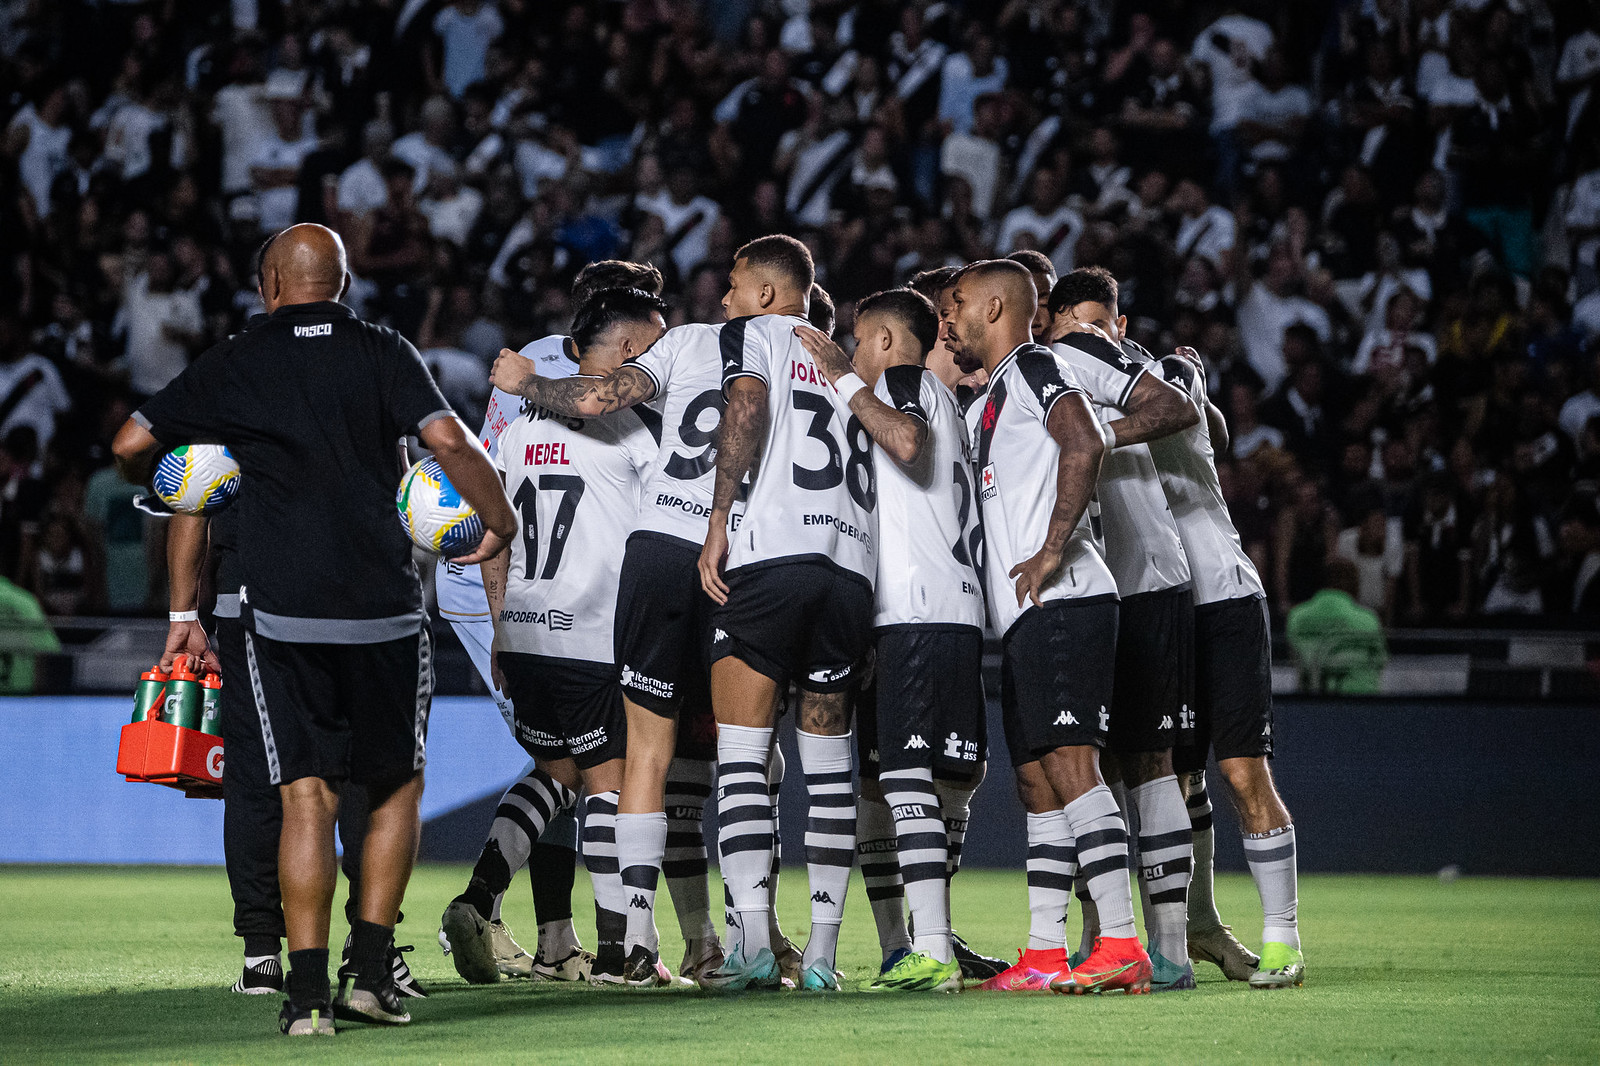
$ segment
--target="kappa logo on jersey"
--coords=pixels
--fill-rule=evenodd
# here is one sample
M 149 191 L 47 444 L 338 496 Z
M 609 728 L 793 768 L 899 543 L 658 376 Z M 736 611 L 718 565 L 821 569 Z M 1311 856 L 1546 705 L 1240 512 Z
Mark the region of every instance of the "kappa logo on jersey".
M 331 336 L 333 331 L 331 323 L 305 326 L 294 326 L 293 335 L 297 338 L 312 338 L 326 336 Z
M 1158 728 L 1163 729 L 1172 729 L 1174 726 L 1173 718 L 1169 715 L 1163 715 Z
M 996 495 L 997 490 L 995 465 L 991 463 L 983 468 L 980 478 L 980 490 L 979 495 L 980 501 L 988 501 Z
M 1062 386 L 1057 383 L 1049 383 L 1040 392 L 1040 397 L 1042 401 L 1048 401 L 1053 395 L 1061 390 Z
M 630 688 L 664 699 L 672 699 L 675 689 L 674 685 L 636 672 L 629 666 L 623 665 L 620 682 L 623 687 Z
M 1079 724 L 1075 716 L 1067 711 L 1062 711 L 1052 724 L 1058 726 Z
M 905 744 L 903 750 L 926 750 L 930 747 L 919 734 L 913 734 Z
M 830 670 L 826 668 L 812 671 L 807 675 L 809 681 L 816 683 L 829 683 L 843 679 L 849 676 L 851 672 L 851 666 L 846 666 L 841 668 Z
M 521 611 L 503 608 L 499 620 L 504 623 L 545 625 L 552 631 L 568 631 L 573 629 L 575 618 L 573 614 L 551 608 L 547 611 Z
M 728 641 L 730 639 L 728 634 L 723 630 L 719 628 L 714 631 L 713 638 L 713 644 L 716 644 Z

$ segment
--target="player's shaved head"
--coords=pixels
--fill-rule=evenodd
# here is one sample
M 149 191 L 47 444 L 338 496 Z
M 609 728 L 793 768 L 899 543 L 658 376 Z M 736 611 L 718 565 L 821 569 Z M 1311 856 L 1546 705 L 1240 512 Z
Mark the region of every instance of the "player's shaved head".
M 1032 339 L 1031 326 L 1039 300 L 1031 272 L 1019 262 L 1001 259 L 980 261 L 963 268 L 956 276 L 951 294 L 955 307 L 946 329 L 946 342 L 963 369 L 974 369 L 979 361 L 991 371 L 1015 347 Z
M 346 250 L 338 234 L 323 225 L 303 223 L 282 230 L 267 241 L 259 255 L 260 294 L 269 314 L 279 306 L 337 300 L 344 294 L 348 279 Z

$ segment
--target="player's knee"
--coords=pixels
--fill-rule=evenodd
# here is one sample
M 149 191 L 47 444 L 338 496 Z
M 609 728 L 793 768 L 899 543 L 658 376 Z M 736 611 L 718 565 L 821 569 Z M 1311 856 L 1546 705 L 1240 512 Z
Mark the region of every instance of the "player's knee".
M 1153 752 L 1122 753 L 1118 756 L 1126 784 L 1130 786 L 1135 786 L 1173 774 L 1172 754 L 1170 750 Z
M 1019 799 L 1025 810 L 1031 813 L 1045 813 L 1059 809 L 1062 805 L 1041 761 L 1034 761 L 1016 768 L 1016 779 Z
M 818 693 L 801 690 L 798 726 L 806 732 L 824 736 L 839 736 L 849 732 L 850 701 L 848 692 Z
M 1273 804 L 1276 797 L 1269 767 L 1264 757 L 1226 759 L 1219 762 L 1219 766 L 1237 805 L 1244 811 L 1258 811 Z

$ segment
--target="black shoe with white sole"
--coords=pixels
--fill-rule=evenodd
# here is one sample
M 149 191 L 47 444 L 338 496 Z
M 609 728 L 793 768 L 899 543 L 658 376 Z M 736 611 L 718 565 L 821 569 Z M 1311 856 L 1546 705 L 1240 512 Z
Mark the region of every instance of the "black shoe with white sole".
M 254 966 L 245 966 L 240 977 L 231 987 L 230 991 L 239 994 L 252 995 L 281 994 L 284 988 L 284 978 L 281 963 L 277 957 L 270 957 Z
M 400 996 L 391 977 L 385 974 L 380 980 L 368 982 L 359 977 L 341 981 L 340 992 L 333 1004 L 335 1016 L 341 1020 L 387 1025 L 402 1025 L 410 1023 L 411 1017 L 402 1004 Z
M 287 999 L 283 1002 L 279 1018 L 280 1033 L 287 1036 L 335 1036 L 334 1014 L 327 1002 L 307 1005 L 298 1005 Z
M 974 950 L 958 935 L 952 934 L 953 958 L 959 963 L 963 978 L 967 980 L 982 981 L 997 976 L 1011 966 L 1003 960 L 982 955 Z

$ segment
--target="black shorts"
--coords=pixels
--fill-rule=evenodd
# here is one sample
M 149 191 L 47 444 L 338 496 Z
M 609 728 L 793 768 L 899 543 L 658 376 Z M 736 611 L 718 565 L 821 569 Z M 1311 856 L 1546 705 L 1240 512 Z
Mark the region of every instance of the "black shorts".
M 710 701 L 707 652 L 711 613 L 716 604 L 702 590 L 698 568 L 699 548 L 677 538 L 645 531 L 632 534 L 627 543 L 620 574 L 614 630 L 615 652 L 624 694 L 633 703 L 670 718 L 685 710 L 709 713 Z
M 544 761 L 571 757 L 581 769 L 587 769 L 626 756 L 626 722 L 616 668 L 611 664 L 500 651 L 498 661 L 506 682 L 506 693 L 513 702 L 516 737 L 530 756 Z
M 977 775 L 986 757 L 986 721 L 982 671 L 983 634 L 979 628 L 961 625 L 908 624 L 877 629 L 876 664 L 871 682 L 858 694 L 856 707 L 859 763 L 864 775 L 876 776 L 879 770 L 930 768 L 939 779 L 965 781 Z
M 803 690 L 822 694 L 849 690 L 871 640 L 874 605 L 872 587 L 864 578 L 821 561 L 783 561 L 742 567 L 727 573 L 728 601 L 713 610 L 710 662 L 732 655 L 784 688 L 791 682 Z
M 1265 598 L 1257 596 L 1224 600 L 1199 606 L 1195 613 L 1196 682 L 1196 729 L 1194 742 L 1174 750 L 1174 765 L 1181 773 L 1205 769 L 1208 751 L 1214 748 L 1217 759 L 1272 756 L 1271 639 Z
M 1118 602 L 1108 596 L 1087 600 L 1052 601 L 1024 613 L 1004 637 L 1001 676 L 1001 698 L 1004 728 L 1013 766 L 1023 765 L 1059 748 L 1070 746 L 1106 746 L 1118 627 Z
M 248 632 L 244 634 L 246 663 L 270 784 L 278 785 L 309 777 L 374 784 L 405 778 L 425 767 L 427 725 L 434 683 L 431 633 L 425 624 L 417 634 L 395 640 L 363 644 L 319 644 L 282 642 Z
M 1138 753 L 1168 751 L 1192 739 L 1194 726 L 1194 610 L 1192 589 L 1185 587 L 1127 596 L 1121 599 L 1108 747 L 1114 752 Z
M 244 627 L 237 617 L 213 618 L 212 644 L 216 651 L 224 682 L 221 692 L 221 726 L 224 743 L 224 788 L 242 788 L 257 792 L 271 787 L 260 720 L 249 681 L 249 672 L 244 640 Z

